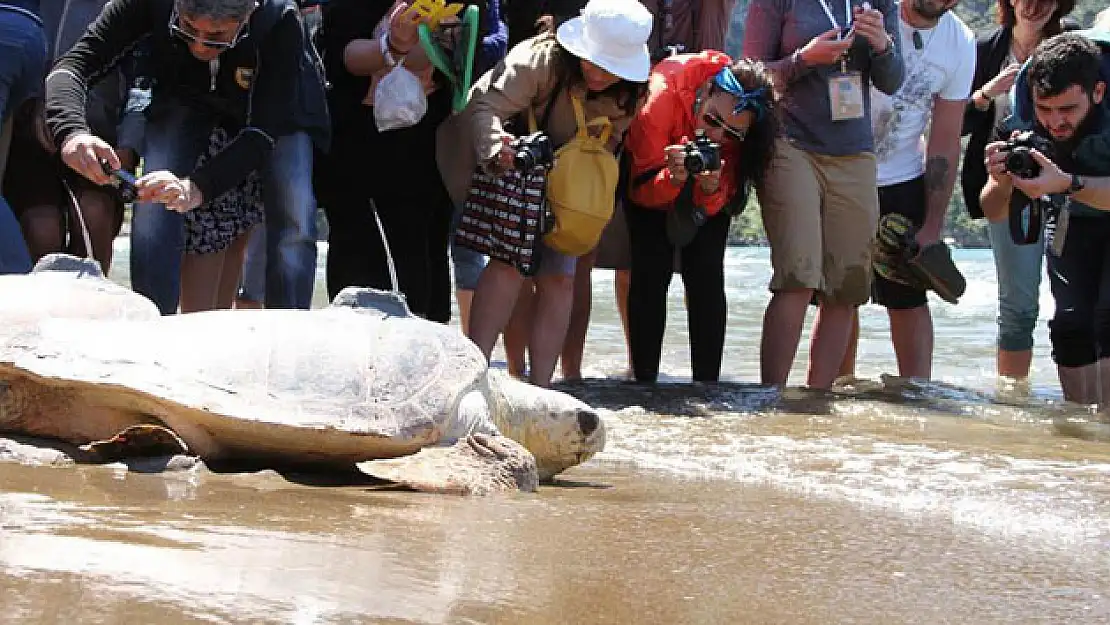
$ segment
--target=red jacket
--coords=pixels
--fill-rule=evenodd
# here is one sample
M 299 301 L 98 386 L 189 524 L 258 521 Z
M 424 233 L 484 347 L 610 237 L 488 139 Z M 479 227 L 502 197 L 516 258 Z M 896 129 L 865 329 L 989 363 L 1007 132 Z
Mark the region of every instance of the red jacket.
M 633 203 L 650 208 L 670 209 L 682 187 L 672 184 L 670 170 L 665 167 L 665 147 L 694 139 L 696 123 L 693 109 L 698 90 L 723 68 L 731 65 L 732 61 L 727 55 L 712 50 L 699 53 L 679 55 L 663 59 L 653 69 L 649 80 L 647 100 L 632 121 L 625 140 L 626 149 L 631 159 L 631 179 L 629 195 Z M 703 193 L 699 185 L 694 186 L 694 202 L 706 210 L 709 216 L 716 215 L 737 190 L 734 165 L 737 161 L 739 145 L 729 140 L 722 147 L 721 156 L 725 163 L 718 190 L 712 194 Z M 637 178 L 644 172 L 663 167 L 651 180 L 636 185 Z

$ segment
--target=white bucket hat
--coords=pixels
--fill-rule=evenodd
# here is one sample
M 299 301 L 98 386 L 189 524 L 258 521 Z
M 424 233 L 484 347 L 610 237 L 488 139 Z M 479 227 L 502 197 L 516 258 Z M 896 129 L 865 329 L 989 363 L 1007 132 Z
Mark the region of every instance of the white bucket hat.
M 653 17 L 639 0 L 591 0 L 583 9 L 581 15 L 565 22 L 557 29 L 556 38 L 561 46 L 574 55 L 584 59 L 620 78 L 634 82 L 647 82 L 651 67 L 650 53 L 647 44 L 653 25 Z

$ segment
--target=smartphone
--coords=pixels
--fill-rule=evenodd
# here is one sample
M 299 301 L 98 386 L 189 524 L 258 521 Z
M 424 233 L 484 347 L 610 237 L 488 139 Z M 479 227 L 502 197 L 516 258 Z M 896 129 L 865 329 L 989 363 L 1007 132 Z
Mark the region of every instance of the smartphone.
M 102 160 L 101 166 L 105 174 L 112 178 L 112 184 L 117 190 L 122 200 L 126 203 L 134 202 L 138 195 L 137 188 L 137 180 L 134 175 L 127 171 L 122 169 L 113 169 L 107 162 Z

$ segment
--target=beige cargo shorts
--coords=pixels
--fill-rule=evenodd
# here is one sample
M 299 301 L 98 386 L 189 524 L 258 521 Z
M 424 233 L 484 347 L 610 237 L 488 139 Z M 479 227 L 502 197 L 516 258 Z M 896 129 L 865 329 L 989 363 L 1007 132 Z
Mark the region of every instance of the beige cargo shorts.
M 803 151 L 781 137 L 776 143 L 776 154 L 763 183 L 757 190 L 765 230 L 770 244 L 773 273 L 770 285 L 771 292 L 814 288 L 829 303 L 858 306 L 867 302 L 871 293 L 871 243 L 876 231 L 879 212 L 876 161 L 872 153 L 841 156 L 830 156 Z

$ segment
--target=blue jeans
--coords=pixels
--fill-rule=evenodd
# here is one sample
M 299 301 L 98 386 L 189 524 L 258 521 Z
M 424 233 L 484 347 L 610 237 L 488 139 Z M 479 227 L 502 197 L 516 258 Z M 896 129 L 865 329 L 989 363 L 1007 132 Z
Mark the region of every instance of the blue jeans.
M 266 283 L 265 304 L 267 308 L 307 308 L 311 306 L 316 260 L 315 198 L 312 187 L 312 141 L 306 133 L 295 133 L 277 139 L 263 176 L 263 199 L 266 211 Z M 179 302 L 181 261 L 184 245 L 183 216 L 167 209 L 162 204 L 136 203 L 133 210 L 131 236 L 131 279 L 134 290 L 151 299 L 163 314 L 175 314 Z M 214 122 L 203 113 L 178 103 L 159 103 L 150 109 L 144 133 L 144 171 L 170 170 L 180 177 L 192 172 L 199 155 L 206 147 Z
M 1013 242 L 1008 221 L 989 224 L 989 234 L 996 268 L 999 304 L 998 327 L 998 348 L 1007 351 L 1022 351 L 1031 350 L 1034 343 L 1033 336 L 1039 312 L 1039 301 L 1044 253 L 1043 236 L 1035 244 L 1019 245 Z
M 17 107 L 30 97 L 35 96 L 41 87 L 46 64 L 47 49 L 41 22 L 29 14 L 9 9 L 0 9 L 0 126 L 6 121 Z M 0 195 L 0 274 L 27 273 L 32 269 L 32 261 L 19 224 L 6 200 Z M 7 150 L 9 145 L 0 145 L 0 149 Z

